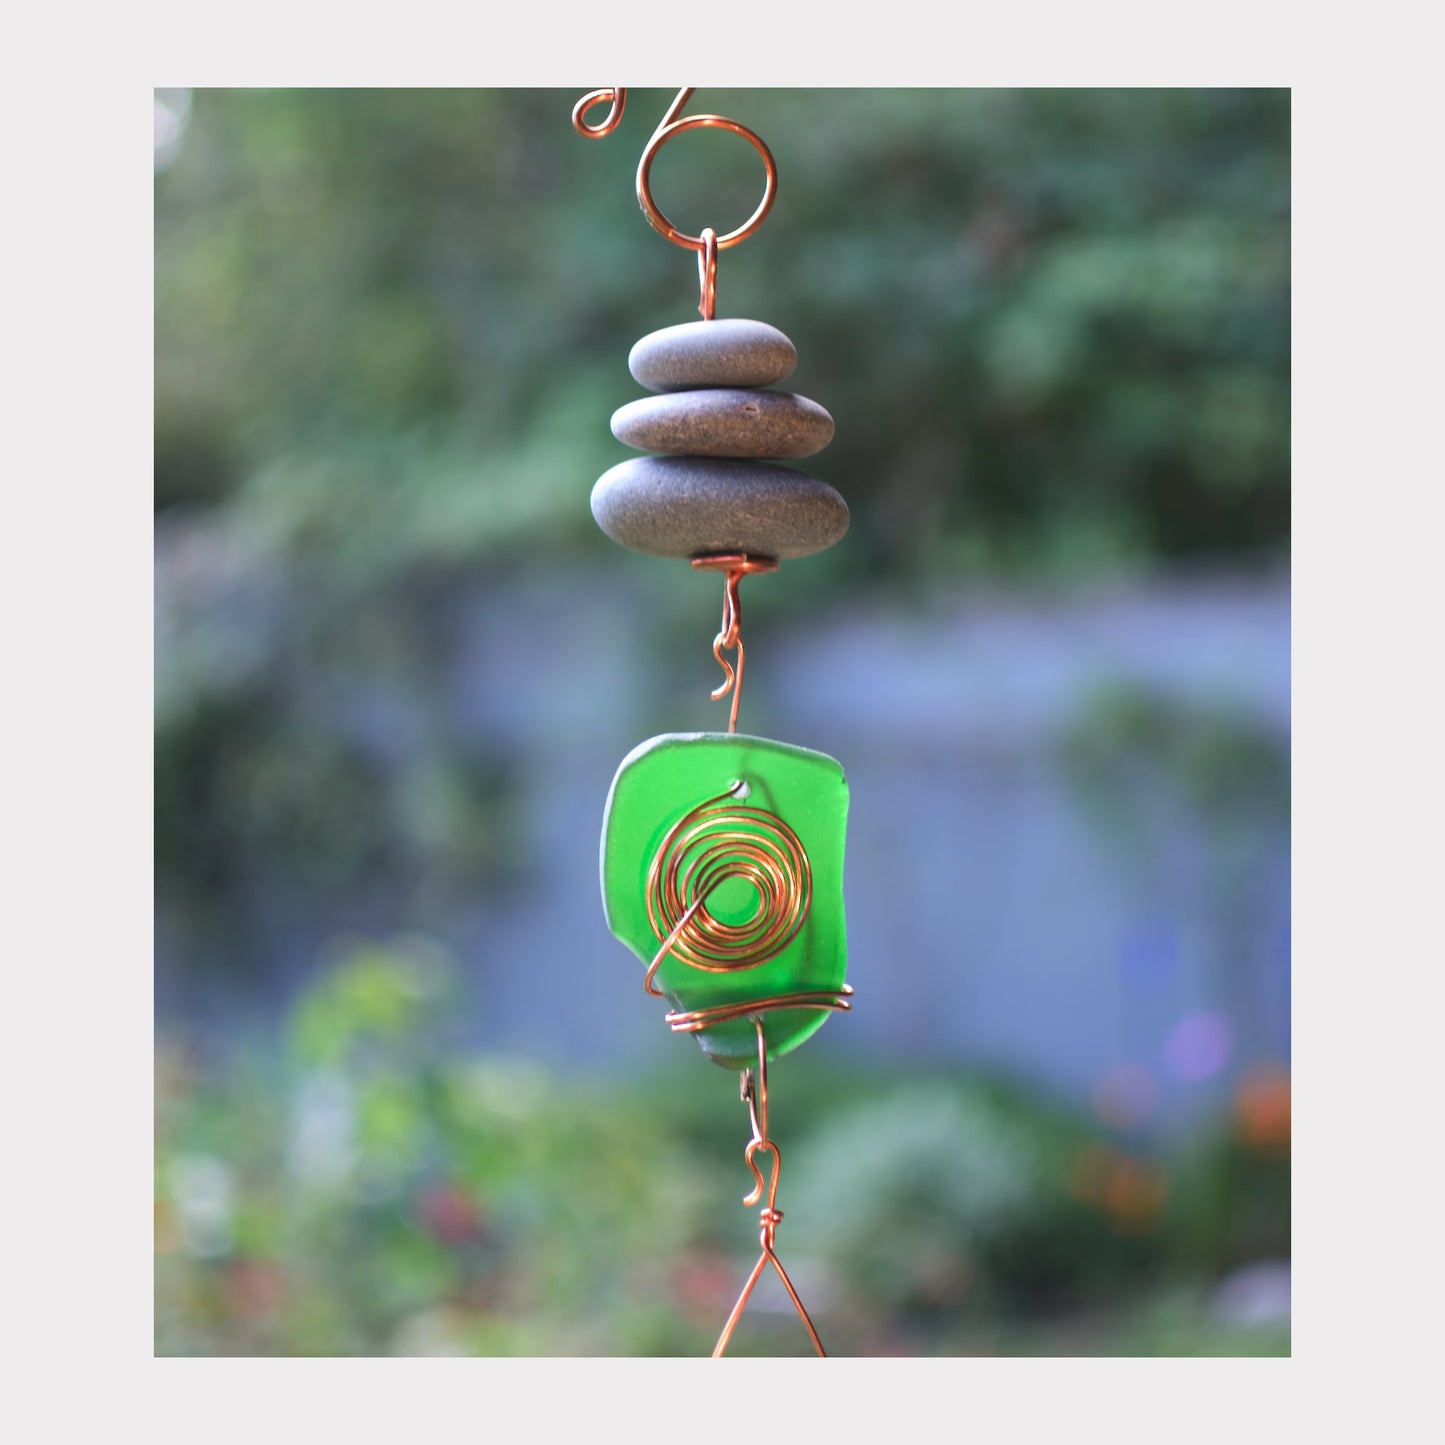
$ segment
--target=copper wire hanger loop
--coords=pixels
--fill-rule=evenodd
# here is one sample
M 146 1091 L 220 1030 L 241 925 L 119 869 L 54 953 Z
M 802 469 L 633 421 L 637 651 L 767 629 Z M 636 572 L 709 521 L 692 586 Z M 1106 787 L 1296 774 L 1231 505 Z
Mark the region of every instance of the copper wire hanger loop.
M 750 786 L 739 778 L 723 793 L 704 801 L 674 824 L 653 858 L 648 881 L 648 915 L 661 944 L 643 980 L 648 994 L 662 996 L 653 980 L 662 962 L 672 954 L 693 967 L 714 973 L 756 967 L 787 947 L 806 917 L 811 897 L 811 869 L 801 843 L 783 821 L 762 809 L 744 806 Z M 650 225 L 670 242 L 698 252 L 700 312 L 706 322 L 715 318 L 718 253 L 747 239 L 761 226 L 777 196 L 777 169 L 771 152 L 755 131 L 714 113 L 678 118 L 696 88 L 681 88 L 642 152 L 636 178 L 637 199 Z M 757 1034 L 758 1062 L 742 1071 L 739 1093 L 748 1106 L 752 1132 L 744 1157 L 756 1183 L 743 1203 L 760 1206 L 760 1253 L 713 1349 L 714 1359 L 723 1356 L 753 1291 L 769 1263 L 776 1270 L 819 1356 L 826 1354 L 812 1322 L 776 1252 L 776 1230 L 784 1215 L 775 1207 L 782 1159 L 768 1129 L 767 1048 L 761 1013 L 782 1008 L 850 1009 L 851 987 L 831 991 L 799 992 L 666 1015 L 675 1032 L 692 1032 L 741 1018 L 751 1019 Z M 747 140 L 761 156 L 767 173 L 763 197 L 752 215 L 739 227 L 722 235 L 710 226 L 694 237 L 677 229 L 657 205 L 651 189 L 651 168 L 658 152 L 671 138 L 694 128 L 722 128 Z M 744 575 L 776 571 L 778 560 L 736 553 L 693 557 L 692 568 L 725 573 L 722 621 L 712 649 L 726 676 L 712 698 L 732 697 L 728 732 L 736 733 L 745 664 L 739 586 Z M 606 86 L 583 96 L 572 109 L 572 124 L 581 136 L 597 140 L 612 133 L 623 119 L 627 89 Z M 759 891 L 758 913 L 745 924 L 724 924 L 704 907 L 713 887 L 733 876 L 746 877 Z M 588 123 L 586 114 L 604 102 L 610 108 L 600 123 Z M 757 1159 L 761 1153 L 771 1157 L 770 1177 L 765 1180 Z M 714 840 L 708 829 L 723 828 Z
M 696 88 L 681 88 L 642 152 L 637 171 L 636 186 L 638 201 L 650 225 L 671 243 L 699 252 L 701 299 L 699 309 L 705 319 L 712 320 L 715 313 L 717 252 L 746 241 L 762 224 L 777 197 L 777 165 L 769 148 L 756 133 L 735 121 L 713 113 L 677 118 Z M 689 129 L 718 128 L 743 137 L 758 151 L 766 171 L 764 194 L 753 214 L 738 228 L 721 235 L 709 227 L 696 237 L 678 230 L 657 204 L 651 189 L 651 167 L 659 151 L 670 140 Z M 626 103 L 626 88 L 606 87 L 585 94 L 575 105 L 571 116 L 575 130 L 586 138 L 597 139 L 611 134 L 622 121 Z M 603 120 L 593 125 L 586 121 L 587 112 L 606 102 L 610 108 Z

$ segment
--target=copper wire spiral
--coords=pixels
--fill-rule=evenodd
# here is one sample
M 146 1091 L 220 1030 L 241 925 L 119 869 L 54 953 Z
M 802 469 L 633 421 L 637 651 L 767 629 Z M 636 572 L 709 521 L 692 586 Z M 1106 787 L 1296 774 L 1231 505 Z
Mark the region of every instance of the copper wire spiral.
M 670 828 L 654 856 L 648 873 L 647 918 L 658 938 L 667 940 L 667 952 L 694 968 L 710 972 L 725 972 L 755 966 L 783 952 L 805 921 L 811 901 L 812 881 L 808 856 L 792 827 L 770 812 L 735 801 L 747 796 L 747 785 L 739 779 L 724 792 L 692 809 Z M 718 920 L 707 906 L 707 897 L 723 883 L 737 879 L 752 885 L 759 896 L 751 918 L 735 925 Z M 660 957 L 649 970 L 645 983 L 649 992 L 658 994 L 651 981 Z
M 745 805 L 749 785 L 742 779 L 686 813 L 668 830 L 650 863 L 645 901 L 649 923 L 661 944 L 643 980 L 647 993 L 663 997 L 653 980 L 660 965 L 670 955 L 704 972 L 731 972 L 756 967 L 778 956 L 791 944 L 806 920 L 812 900 L 812 873 L 808 855 L 796 833 L 784 820 L 761 808 Z M 781 1008 L 823 1008 L 847 1011 L 852 990 L 846 985 L 838 991 L 810 990 L 737 1001 L 702 1009 L 669 1013 L 665 1018 L 675 1032 L 694 1033 L 711 1026 Z M 708 908 L 707 899 L 720 885 L 737 880 L 751 885 L 758 896 L 752 914 L 742 923 L 725 923 Z

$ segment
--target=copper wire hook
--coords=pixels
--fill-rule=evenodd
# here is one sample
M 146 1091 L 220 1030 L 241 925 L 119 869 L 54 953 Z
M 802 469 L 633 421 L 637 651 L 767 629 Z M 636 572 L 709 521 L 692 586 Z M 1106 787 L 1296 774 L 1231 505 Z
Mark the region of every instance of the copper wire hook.
M 762 1142 L 755 1139 L 746 1146 L 745 1161 L 752 1172 L 756 1181 L 754 1189 L 744 1196 L 743 1203 L 750 1206 L 758 1204 L 766 1186 L 768 1193 L 767 1211 L 781 1221 L 782 1215 L 776 1208 L 776 1198 L 780 1165 L 780 1156 L 777 1146 L 771 1142 Z M 757 1152 L 767 1152 L 772 1160 L 771 1180 L 766 1184 L 755 1158 Z
M 745 658 L 741 634 L 742 615 L 739 591 L 740 581 L 745 575 L 775 571 L 779 564 L 775 559 L 749 556 L 745 554 L 717 554 L 692 558 L 691 565 L 696 570 L 722 571 L 725 575 L 725 590 L 721 626 L 713 644 L 713 654 L 725 673 L 724 682 L 710 694 L 716 701 L 732 693 L 728 732 L 735 732 L 740 705 Z M 736 652 L 736 667 L 723 654 L 724 650 Z
M 724 682 L 710 694 L 715 701 L 731 692 L 733 700 L 730 712 L 729 732 L 735 732 L 741 696 L 745 651 L 741 638 L 741 606 L 738 588 L 743 572 L 733 569 L 727 572 L 721 626 L 713 644 L 714 655 L 726 674 Z M 723 650 L 736 651 L 736 671 L 723 655 Z
M 701 297 L 698 309 L 704 320 L 711 321 L 715 318 L 717 281 L 717 234 L 713 228 L 705 227 L 701 234 L 704 245 L 698 253 L 699 278 Z
M 768 1143 L 767 1095 L 765 1078 L 761 1092 L 758 1086 L 758 1075 L 751 1065 L 742 1071 L 740 1078 L 740 1098 L 748 1105 L 754 1143 Z M 761 1035 L 761 1020 L 754 1020 L 755 1025 Z M 760 1068 L 765 1069 L 765 1058 L 760 1064 Z

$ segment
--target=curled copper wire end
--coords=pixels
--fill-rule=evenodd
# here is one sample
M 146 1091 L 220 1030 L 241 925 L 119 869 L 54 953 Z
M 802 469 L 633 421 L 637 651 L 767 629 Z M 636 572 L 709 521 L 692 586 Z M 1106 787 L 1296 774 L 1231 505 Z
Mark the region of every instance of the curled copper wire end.
M 597 139 L 609 135 L 621 121 L 625 109 L 626 88 L 607 87 L 590 92 L 577 102 L 572 111 L 572 124 L 579 134 L 587 138 Z M 603 121 L 594 125 L 588 124 L 585 118 L 588 111 L 595 106 L 610 101 L 610 109 Z
M 740 705 L 745 657 L 741 636 L 742 614 L 739 592 L 740 579 L 751 573 L 765 573 L 777 570 L 779 564 L 775 559 L 749 556 L 745 554 L 715 554 L 691 559 L 691 566 L 696 570 L 722 571 L 725 575 L 725 591 L 721 626 L 713 644 L 714 655 L 725 674 L 724 682 L 710 694 L 716 700 L 733 693 L 728 732 L 735 732 Z M 736 652 L 736 668 L 723 656 L 724 650 Z

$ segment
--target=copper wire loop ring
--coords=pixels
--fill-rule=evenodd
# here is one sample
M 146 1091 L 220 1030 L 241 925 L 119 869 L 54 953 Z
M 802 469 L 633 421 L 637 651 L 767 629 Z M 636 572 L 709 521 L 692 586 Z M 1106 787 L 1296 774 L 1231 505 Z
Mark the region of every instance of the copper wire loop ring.
M 758 229 L 773 205 L 777 190 L 777 167 L 771 151 L 755 132 L 728 118 L 709 113 L 678 119 L 679 113 L 694 92 L 693 86 L 680 89 L 641 155 L 636 182 L 638 201 L 650 224 L 670 242 L 701 252 L 705 247 L 704 235 L 693 237 L 677 229 L 656 204 L 649 182 L 652 163 L 661 147 L 683 131 L 695 128 L 720 128 L 745 138 L 757 151 L 764 163 L 766 174 L 764 194 L 756 210 L 743 225 L 715 240 L 719 250 L 741 243 Z M 626 101 L 626 88 L 606 87 L 589 92 L 573 107 L 572 124 L 579 134 L 594 139 L 610 135 L 622 119 Z M 610 109 L 603 121 L 593 126 L 584 119 L 590 108 L 610 101 Z
M 765 190 L 759 205 L 747 221 L 731 232 L 718 236 L 716 243 L 719 250 L 741 243 L 757 230 L 771 209 L 777 194 L 777 166 L 768 147 L 757 134 L 735 121 L 713 114 L 696 115 L 673 121 L 669 118 L 680 106 L 675 102 L 664 122 L 654 134 L 642 154 L 637 173 L 637 194 L 639 202 L 650 224 L 669 241 L 687 248 L 702 250 L 705 244 L 702 236 L 691 236 L 675 227 L 657 205 L 651 191 L 650 174 L 653 161 L 663 145 L 686 130 L 697 128 L 719 128 L 743 137 L 758 151 L 766 170 Z

